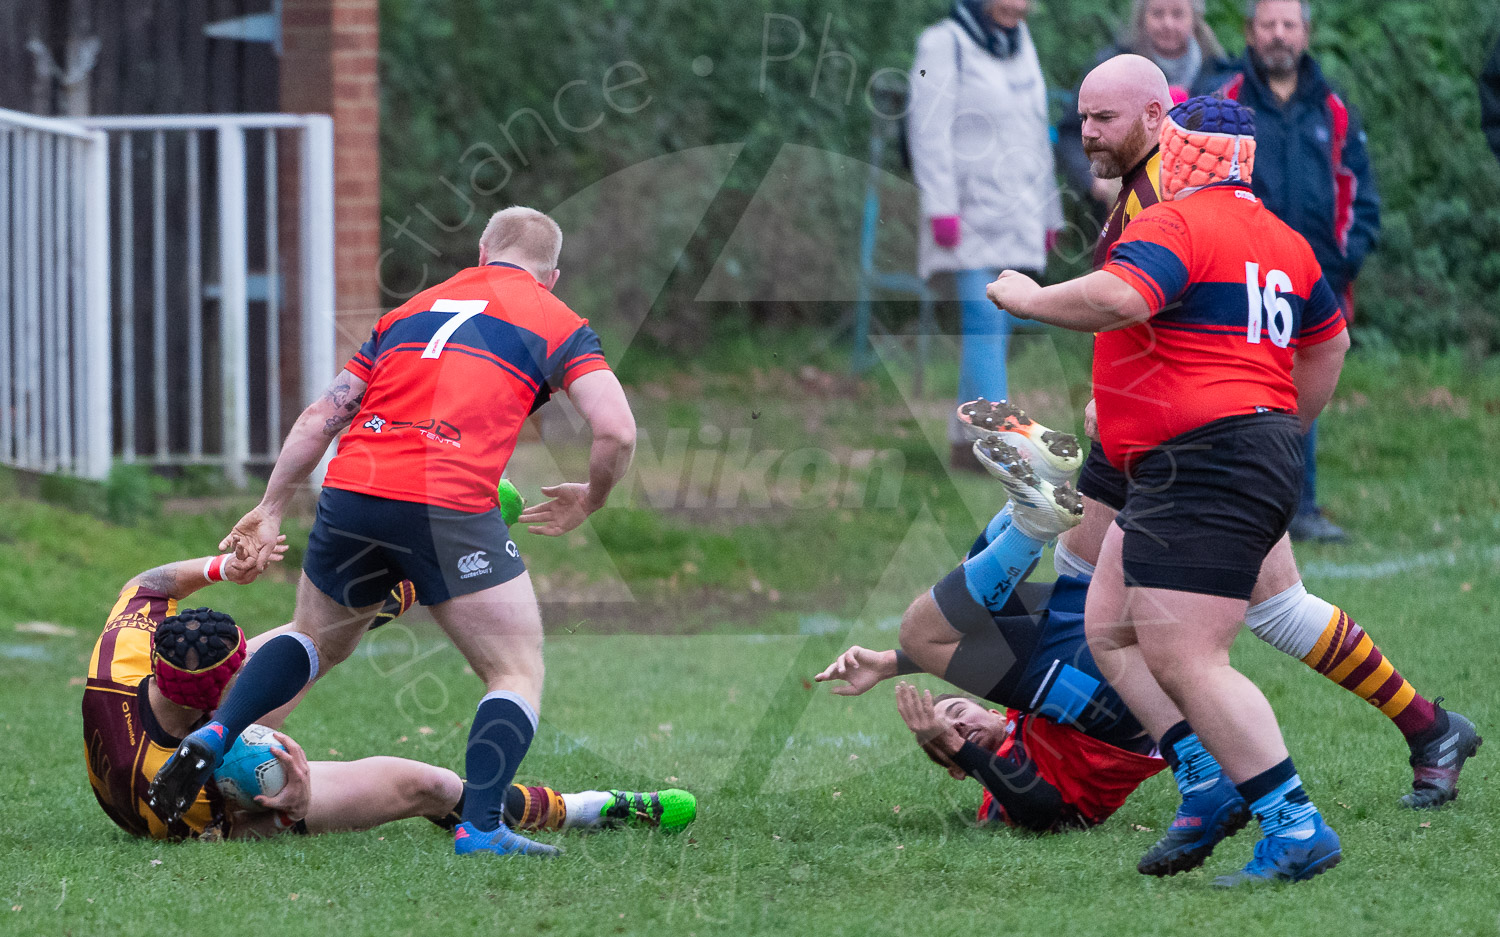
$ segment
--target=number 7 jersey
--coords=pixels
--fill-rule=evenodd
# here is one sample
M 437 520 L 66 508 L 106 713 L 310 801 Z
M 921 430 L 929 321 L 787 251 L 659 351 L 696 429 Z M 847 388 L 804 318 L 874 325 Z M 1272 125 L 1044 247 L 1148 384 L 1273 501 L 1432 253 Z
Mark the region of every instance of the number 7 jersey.
M 1265 207 L 1245 185 L 1227 183 L 1207 187 L 1183 199 L 1155 204 L 1136 216 L 1113 248 L 1103 269 L 1126 282 L 1144 298 L 1152 314 L 1146 323 L 1097 334 L 1093 363 L 1094 392 L 1105 453 L 1116 467 L 1124 467 L 1137 455 L 1191 429 L 1223 417 L 1267 411 L 1297 412 L 1297 393 L 1291 377 L 1294 352 L 1331 339 L 1346 328 L 1343 315 L 1307 242 Z
M 438 286 L 420 293 L 378 321 L 370 338 L 345 367 L 368 384 L 363 400 L 328 469 L 324 485 L 370 495 L 478 513 L 496 507 L 496 489 L 525 419 L 558 390 L 564 390 L 582 374 L 608 369 L 598 338 L 588 324 L 519 266 L 498 263 L 465 269 Z

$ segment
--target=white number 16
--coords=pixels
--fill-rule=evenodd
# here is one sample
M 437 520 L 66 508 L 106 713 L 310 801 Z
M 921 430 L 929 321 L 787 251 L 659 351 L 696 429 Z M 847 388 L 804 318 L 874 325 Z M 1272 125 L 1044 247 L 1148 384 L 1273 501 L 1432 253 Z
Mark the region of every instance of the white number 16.
M 1278 294 L 1292 291 L 1292 284 L 1288 274 L 1278 269 L 1267 271 L 1264 288 L 1261 287 L 1259 264 L 1254 262 L 1245 262 L 1248 311 L 1247 342 L 1256 344 L 1260 342 L 1264 314 L 1268 319 L 1265 323 L 1272 343 L 1280 348 L 1287 348 L 1290 342 L 1293 325 L 1293 314 L 1289 301 Z

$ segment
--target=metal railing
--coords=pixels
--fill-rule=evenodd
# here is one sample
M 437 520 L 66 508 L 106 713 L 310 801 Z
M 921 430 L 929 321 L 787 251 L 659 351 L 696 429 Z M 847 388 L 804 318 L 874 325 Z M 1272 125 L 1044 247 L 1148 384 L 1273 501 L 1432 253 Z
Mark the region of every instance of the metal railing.
M 107 142 L 104 133 L 71 122 L 0 110 L 0 462 L 38 472 L 58 472 L 99 479 L 108 474 L 111 459 L 110 320 Z
M 244 485 L 248 464 L 275 460 L 282 439 L 283 386 L 309 401 L 335 369 L 333 145 L 332 120 L 324 115 L 202 115 L 48 118 L 0 109 L 0 463 L 34 471 L 104 479 L 114 458 L 150 465 L 216 465 L 233 485 Z M 284 373 L 283 313 L 295 306 L 297 379 Z M 284 264 L 284 232 L 296 240 L 295 262 Z M 286 154 L 295 161 L 295 176 L 281 165 Z M 283 283 L 294 278 L 296 293 L 288 297 Z
M 331 118 L 323 115 L 258 114 L 89 117 L 79 123 L 107 134 L 114 163 L 112 175 L 119 419 L 117 453 L 124 462 L 219 466 L 232 485 L 244 485 L 248 464 L 273 462 L 283 437 L 282 311 L 289 299 L 298 311 L 300 380 L 289 382 L 308 401 L 334 372 L 333 139 Z M 290 230 L 298 247 L 293 265 L 284 264 L 282 238 Z M 281 163 L 287 155 L 296 163 L 295 187 Z M 288 203 L 295 203 L 294 225 L 282 216 Z M 296 294 L 288 298 L 283 284 L 290 278 L 297 284 Z

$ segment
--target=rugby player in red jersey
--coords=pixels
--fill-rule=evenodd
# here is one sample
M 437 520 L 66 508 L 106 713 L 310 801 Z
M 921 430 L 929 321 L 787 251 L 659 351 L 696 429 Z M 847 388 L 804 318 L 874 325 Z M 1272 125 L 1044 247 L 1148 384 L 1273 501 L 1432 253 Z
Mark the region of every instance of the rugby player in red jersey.
M 211 722 L 187 736 L 153 780 L 147 802 L 169 823 L 190 805 L 232 741 L 247 725 L 292 699 L 306 684 L 350 655 L 392 586 L 406 579 L 487 688 L 472 724 L 466 755 L 468 787 L 462 823 L 455 830 L 456 853 L 555 855 L 556 849 L 515 835 L 502 823 L 503 799 L 536 731 L 544 676 L 541 621 L 533 586 L 496 501 L 496 490 L 524 420 L 555 392 L 566 392 L 594 434 L 587 481 L 542 488 L 549 501 L 525 509 L 520 518 L 535 533 L 557 536 L 570 532 L 601 506 L 627 469 L 634 450 L 635 423 L 623 390 L 606 363 L 596 333 L 552 293 L 563 234 L 552 219 L 532 209 L 513 207 L 494 214 L 479 241 L 479 264 L 418 295 L 382 318 L 322 399 L 308 407 L 286 438 L 261 503 L 241 520 L 220 546 L 264 566 L 291 498 L 316 466 L 332 439 L 348 427 L 327 472 L 299 583 L 293 631 L 268 641 L 247 666 Z
M 166 824 L 147 806 L 143 796 L 151 779 L 186 734 L 204 723 L 247 656 L 291 626 L 274 629 L 248 640 L 230 616 L 207 608 L 181 609 L 181 601 L 217 580 L 246 585 L 258 577 L 255 566 L 230 555 L 168 563 L 132 577 L 121 591 L 91 655 L 82 704 L 87 773 L 100 807 L 122 829 L 135 836 L 172 840 L 212 835 L 228 838 L 262 837 L 287 832 L 310 834 L 363 829 L 406 818 L 423 817 L 451 831 L 464 798 L 464 782 L 450 769 L 405 758 L 378 756 L 349 761 L 309 761 L 295 741 L 278 732 L 282 750 L 272 750 L 285 769 L 286 785 L 273 796 L 258 796 L 258 810 L 226 801 L 211 781 L 178 820 Z M 528 830 L 593 829 L 617 825 L 638 825 L 672 831 L 689 824 L 696 814 L 693 795 L 679 790 L 639 793 L 615 790 L 560 793 L 548 787 L 512 785 L 505 795 L 505 819 L 511 827 Z M 380 627 L 409 608 L 416 598 L 411 582 L 401 582 L 387 598 L 370 628 Z M 278 729 L 295 702 L 261 719 L 263 725 Z M 283 545 L 271 557 L 279 561 Z
M 1414 781 L 1400 803 L 1413 808 L 1439 807 L 1457 798 L 1459 773 L 1481 741 L 1471 721 L 1421 694 L 1346 611 L 1307 591 L 1301 579 L 1289 537 L 1283 535 L 1263 561 L 1246 616 L 1246 625 L 1259 637 L 1377 708 L 1401 733 L 1409 748 Z M 1120 55 L 1100 64 L 1085 78 L 1078 98 L 1084 144 L 1094 172 L 1102 178 L 1121 177 L 1121 191 L 1095 247 L 1095 268 L 1101 268 L 1131 219 L 1160 200 L 1158 131 L 1169 105 L 1166 79 L 1155 64 L 1137 55 Z M 1057 573 L 1090 579 L 1106 532 L 1126 500 L 1128 478 L 1108 461 L 1101 445 L 1092 445 L 1077 481 L 1083 504 L 1083 522 L 1060 536 L 1054 558 Z M 1178 820 L 1141 861 L 1141 872 L 1161 875 L 1198 866 L 1207 856 L 1213 836 L 1188 799 Z M 968 408 L 971 414 L 988 416 L 976 430 L 986 432 L 1006 419 L 1006 405 Z M 1163 750 L 1184 789 L 1194 782 L 1175 758 L 1175 736 L 1163 740 Z M 1092 404 L 1084 422 L 1091 423 Z
M 1334 866 L 1341 856 L 1339 840 L 1306 796 L 1265 696 L 1229 664 L 1228 651 L 1242 621 L 1263 559 L 1284 533 L 1296 503 L 1299 480 L 1299 423 L 1312 420 L 1331 397 L 1348 343 L 1342 314 L 1307 244 L 1261 205 L 1248 187 L 1254 156 L 1253 114 L 1233 102 L 1197 97 L 1173 109 L 1162 128 L 1162 202 L 1144 211 L 1126 228 L 1103 270 L 1045 290 L 1027 277 L 1007 271 L 989 288 L 992 301 L 1020 316 L 1098 334 L 1093 368 L 1099 427 L 1107 457 L 1135 483 L 1104 542 L 1085 611 L 1089 643 L 1100 670 L 1155 738 L 1189 720 L 1202 742 L 1202 758 L 1215 760 L 1262 825 L 1263 838 L 1243 871 L 1215 880 L 1220 885 L 1309 878 Z

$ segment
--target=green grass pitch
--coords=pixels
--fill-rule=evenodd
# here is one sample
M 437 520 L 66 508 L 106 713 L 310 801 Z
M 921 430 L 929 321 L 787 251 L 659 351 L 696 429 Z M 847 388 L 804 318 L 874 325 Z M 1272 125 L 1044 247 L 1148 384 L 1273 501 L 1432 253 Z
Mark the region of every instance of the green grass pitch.
M 1496 934 L 1500 929 L 1500 748 L 1484 747 L 1465 773 L 1459 802 L 1442 811 L 1414 814 L 1396 803 L 1411 781 L 1403 741 L 1378 711 L 1245 635 L 1235 657 L 1271 698 L 1310 793 L 1344 840 L 1345 862 L 1311 883 L 1229 895 L 1209 890 L 1209 877 L 1247 861 L 1255 828 L 1226 843 L 1203 870 L 1160 881 L 1137 875 L 1134 862 L 1167 822 L 1176 800 L 1169 776 L 1154 777 L 1105 825 L 1089 832 L 1045 837 L 974 827 L 979 786 L 947 779 L 918 752 L 896 714 L 888 686 L 848 701 L 807 682 L 847 642 L 892 647 L 894 619 L 913 595 L 952 567 L 974 533 L 976 507 L 996 495 L 982 479 L 950 481 L 928 441 L 941 431 L 941 406 L 907 401 L 890 384 L 870 383 L 884 411 L 908 414 L 856 432 L 863 405 L 834 395 L 818 406 L 818 442 L 797 442 L 811 418 L 805 402 L 765 400 L 704 378 L 692 394 L 639 392 L 642 425 L 657 437 L 712 417 L 727 431 L 742 395 L 761 410 L 756 428 L 798 445 L 869 446 L 906 453 L 899 506 L 887 510 L 775 510 L 725 518 L 654 506 L 639 494 L 598 517 L 589 534 L 570 544 L 521 538 L 531 566 L 556 594 L 608 580 L 627 586 L 638 611 L 611 621 L 551 608 L 543 723 L 521 777 L 563 789 L 686 787 L 699 795 L 700 819 L 678 837 L 637 831 L 543 837 L 568 849 L 559 861 L 456 859 L 449 838 L 419 819 L 364 833 L 252 843 L 161 844 L 128 839 L 96 807 L 85 780 L 78 709 L 85 658 L 116 588 L 142 567 L 211 549 L 242 503 L 125 528 L 9 493 L 0 512 L 0 934 L 79 935 L 814 934 L 1283 935 Z M 1350 611 L 1421 693 L 1444 696 L 1500 745 L 1496 579 L 1500 569 L 1500 376 L 1441 361 L 1352 364 L 1322 431 L 1325 500 L 1357 535 L 1352 545 L 1298 550 L 1310 588 Z M 433 628 L 416 619 L 378 633 L 316 689 L 287 727 L 313 758 L 400 754 L 461 768 L 463 737 L 480 687 Z M 203 592 L 254 630 L 283 622 L 292 607 L 289 581 Z M 74 629 L 58 636 L 15 627 L 36 620 Z M 1023 358 L 1020 381 L 1052 365 Z M 522 483 L 529 499 L 546 477 Z

